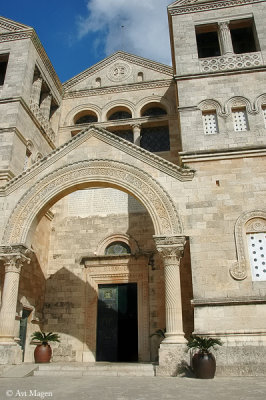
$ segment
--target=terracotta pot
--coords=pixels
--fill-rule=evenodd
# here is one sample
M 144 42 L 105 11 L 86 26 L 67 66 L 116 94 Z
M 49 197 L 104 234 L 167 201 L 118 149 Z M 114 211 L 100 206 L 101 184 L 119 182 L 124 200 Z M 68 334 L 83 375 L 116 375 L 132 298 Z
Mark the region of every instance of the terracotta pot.
M 195 374 L 196 378 L 203 379 L 210 379 L 214 378 L 215 373 L 216 369 L 216 363 L 215 358 L 212 353 L 200 353 L 200 352 L 193 355 L 192 360 L 192 367 Z
M 37 345 L 34 352 L 35 363 L 49 363 L 52 355 L 52 350 L 49 344 L 39 344 L 41 345 Z

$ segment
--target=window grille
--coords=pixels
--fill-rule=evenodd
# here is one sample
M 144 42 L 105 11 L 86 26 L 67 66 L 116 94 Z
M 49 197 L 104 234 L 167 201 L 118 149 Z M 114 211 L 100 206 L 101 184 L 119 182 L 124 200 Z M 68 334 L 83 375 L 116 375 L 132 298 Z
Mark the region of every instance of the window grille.
M 127 254 L 131 254 L 131 252 L 130 248 L 126 243 L 117 241 L 110 244 L 105 250 L 105 254 L 108 255 L 118 255 Z
M 250 262 L 252 275 L 252 281 L 266 281 L 266 232 L 260 232 L 258 233 L 247 233 L 248 249 Z
M 151 152 L 156 152 L 169 151 L 170 149 L 169 130 L 168 126 L 161 126 L 159 127 L 154 127 L 142 128 L 141 133 L 141 137 L 140 146 L 145 149 Z
M 204 133 L 207 134 L 214 134 L 218 133 L 218 124 L 217 115 L 215 111 L 208 111 L 210 112 L 205 112 L 202 114 L 203 120 Z
M 265 105 L 262 109 L 264 121 L 265 129 L 266 127 L 266 107 Z
M 131 130 L 123 130 L 111 131 L 111 130 L 109 131 L 116 135 L 124 139 L 129 141 L 129 142 L 133 143 L 133 131 Z
M 233 121 L 234 125 L 234 130 L 237 131 L 248 131 L 249 129 L 248 119 L 246 110 L 244 109 L 234 109 L 236 110 L 232 110 Z

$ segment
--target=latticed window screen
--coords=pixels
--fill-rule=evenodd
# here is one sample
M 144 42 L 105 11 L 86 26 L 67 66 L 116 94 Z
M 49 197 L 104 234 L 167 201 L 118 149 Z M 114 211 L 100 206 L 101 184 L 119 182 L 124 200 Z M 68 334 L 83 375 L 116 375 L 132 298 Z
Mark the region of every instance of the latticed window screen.
M 264 120 L 264 124 L 266 128 L 266 106 L 263 106 L 262 109 Z
M 248 249 L 250 262 L 252 274 L 253 281 L 266 281 L 266 232 L 261 232 L 257 233 L 247 233 Z
M 133 134 L 132 130 L 119 130 L 117 131 L 113 131 L 111 132 L 118 136 L 133 143 Z
M 205 112 L 202 114 L 203 120 L 204 133 L 207 134 L 214 134 L 218 133 L 218 123 L 216 111 L 207 111 L 209 112 Z
M 245 131 L 249 130 L 248 120 L 247 115 L 247 113 L 245 109 L 235 109 L 231 111 L 233 112 L 232 113 L 234 126 L 234 130 L 237 131 Z
M 152 152 L 156 152 L 169 151 L 170 149 L 169 130 L 168 126 L 162 126 L 160 127 L 154 127 L 142 128 L 141 133 L 141 137 L 140 146 L 145 149 Z

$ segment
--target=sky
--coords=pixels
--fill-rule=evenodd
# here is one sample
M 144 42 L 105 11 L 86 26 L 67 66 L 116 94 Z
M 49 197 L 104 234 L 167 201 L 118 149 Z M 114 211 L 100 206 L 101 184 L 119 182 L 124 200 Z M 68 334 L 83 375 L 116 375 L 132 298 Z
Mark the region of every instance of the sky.
M 33 0 L 0 0 L 0 15 L 30 26 L 35 29 L 61 81 L 64 82 L 115 52 L 121 50 L 156 61 L 169 65 L 171 64 L 167 11 L 167 6 L 172 0 L 47 0 L 43 1 Z

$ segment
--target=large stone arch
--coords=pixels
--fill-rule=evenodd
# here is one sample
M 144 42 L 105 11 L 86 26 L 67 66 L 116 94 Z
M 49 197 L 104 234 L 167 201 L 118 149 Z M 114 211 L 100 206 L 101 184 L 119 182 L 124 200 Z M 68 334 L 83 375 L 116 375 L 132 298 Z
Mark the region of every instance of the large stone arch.
M 102 159 L 91 159 L 93 160 L 81 161 L 56 169 L 45 176 L 26 192 L 18 202 L 8 221 L 3 238 L 3 245 L 25 244 L 26 246 L 30 244 L 31 234 L 34 233 L 37 222 L 52 205 L 67 194 L 84 187 L 107 186 L 113 187 L 129 193 L 139 200 L 146 208 L 151 217 L 154 225 L 155 235 L 165 235 L 169 236 L 182 234 L 182 225 L 172 200 L 159 183 L 149 174 L 131 165 L 126 163 Z

